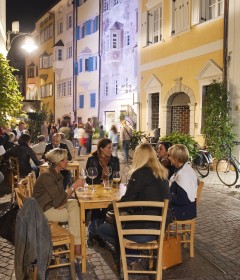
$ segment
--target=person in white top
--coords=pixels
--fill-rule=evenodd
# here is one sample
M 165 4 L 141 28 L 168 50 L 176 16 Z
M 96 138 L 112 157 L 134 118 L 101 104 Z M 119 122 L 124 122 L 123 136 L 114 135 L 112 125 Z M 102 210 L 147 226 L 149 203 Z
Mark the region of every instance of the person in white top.
M 40 135 L 39 137 L 38 135 L 38 139 L 39 143 L 33 146 L 32 148 L 34 152 L 35 152 L 38 159 L 40 160 L 42 159 L 42 155 L 44 154 L 47 143 L 45 141 L 45 137 L 44 135 Z
M 112 125 L 111 130 L 110 129 L 108 137 L 112 142 L 113 146 L 113 150 L 112 155 L 116 157 L 118 157 L 118 150 L 119 138 L 118 131 L 116 125 Z
M 78 141 L 79 145 L 78 152 L 78 156 L 82 155 L 81 154 L 81 151 L 82 147 L 86 147 L 87 135 L 85 130 L 84 127 L 83 123 L 79 123 L 78 128 Z
M 74 146 L 75 148 L 79 147 L 78 140 L 78 126 L 75 122 L 74 127 L 74 132 L 73 130 L 74 136 Z
M 73 144 L 70 140 L 66 139 L 66 135 L 62 132 L 59 132 L 59 133 L 61 137 L 61 143 L 62 143 L 66 144 L 70 152 L 73 159 L 74 159 L 74 148 Z

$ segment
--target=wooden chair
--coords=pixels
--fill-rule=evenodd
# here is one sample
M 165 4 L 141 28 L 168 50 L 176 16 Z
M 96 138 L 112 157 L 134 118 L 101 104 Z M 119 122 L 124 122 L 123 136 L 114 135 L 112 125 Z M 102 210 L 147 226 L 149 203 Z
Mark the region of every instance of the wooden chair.
M 155 274 L 157 280 L 162 279 L 162 257 L 163 245 L 165 226 L 168 204 L 168 199 L 163 202 L 144 201 L 126 202 L 118 202 L 114 201 L 113 204 L 115 214 L 121 253 L 121 258 L 124 277 L 124 280 L 128 280 L 128 274 Z M 136 258 L 145 258 L 151 260 L 154 258 L 156 259 L 156 270 L 134 270 L 128 269 L 127 264 L 127 257 Z M 133 209 L 135 207 L 146 207 L 150 207 L 159 208 L 159 213 L 161 210 L 162 216 L 150 215 L 130 215 L 126 212 L 121 212 L 129 208 Z M 159 223 L 159 227 L 155 229 L 125 229 L 122 225 L 131 221 L 136 222 L 138 221 L 145 222 L 151 221 Z M 156 240 L 151 242 L 143 243 L 139 243 L 131 241 L 126 238 L 126 235 L 156 235 Z M 131 254 L 126 253 L 126 249 L 139 250 L 143 251 L 143 255 Z M 153 250 L 157 250 L 157 254 L 156 256 L 148 252 L 152 252 Z
M 29 180 L 30 189 L 30 193 L 32 197 L 32 195 L 33 191 L 35 183 L 36 183 L 36 176 L 34 171 L 31 172 L 31 174 L 30 172 L 26 178 Z
M 66 229 L 62 227 L 55 222 L 49 222 L 50 229 L 51 233 L 51 239 L 53 247 L 52 260 L 49 266 L 50 269 L 59 267 L 70 266 L 71 275 L 71 279 L 76 280 L 75 266 L 74 245 L 74 238 L 72 234 Z M 27 193 L 25 190 L 30 188 L 29 179 L 22 179 L 18 185 L 18 188 L 15 188 L 16 198 L 19 208 L 22 208 L 24 201 L 28 198 Z M 37 267 L 34 270 L 34 280 L 37 280 L 36 275 L 37 275 L 36 271 Z M 25 185 L 28 184 L 28 187 Z
M 17 187 L 18 182 L 20 181 L 20 177 L 19 164 L 18 158 L 10 156 L 9 158 L 9 162 L 11 171 L 11 182 L 12 198 L 12 202 L 14 199 L 14 188 Z
M 189 243 L 190 253 L 190 257 L 194 257 L 194 241 L 195 227 L 196 219 L 190 219 L 192 220 L 179 221 L 175 221 L 169 225 L 170 227 L 170 233 L 172 230 L 172 233 L 177 226 L 178 228 L 178 233 L 181 234 L 181 242 L 186 248 Z M 196 202 L 198 208 L 200 200 L 200 199 L 204 184 L 204 182 L 200 181 L 198 186 L 197 193 L 197 198 Z

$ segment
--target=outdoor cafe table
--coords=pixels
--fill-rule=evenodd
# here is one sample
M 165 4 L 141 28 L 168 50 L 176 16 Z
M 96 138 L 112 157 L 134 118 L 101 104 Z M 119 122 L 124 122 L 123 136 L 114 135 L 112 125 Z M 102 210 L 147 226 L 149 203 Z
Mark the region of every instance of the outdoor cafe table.
M 81 237 L 82 257 L 82 273 L 86 272 L 86 242 L 85 219 L 85 210 L 90 209 L 94 209 L 107 208 L 110 203 L 115 200 L 118 200 L 125 194 L 126 188 L 123 184 L 118 185 L 118 187 L 114 186 L 113 187 L 110 191 L 104 189 L 103 185 L 94 185 L 95 190 L 93 193 L 90 184 L 87 191 L 80 191 L 76 190 L 76 196 L 79 202 L 80 206 L 80 233 Z
M 78 161 L 74 161 L 72 162 L 68 162 L 67 169 L 68 170 L 72 171 L 73 172 L 74 180 L 75 180 L 79 179 L 80 173 L 80 163 Z M 39 167 L 40 171 L 40 174 L 44 171 L 48 169 L 49 167 L 48 163 L 46 162 Z

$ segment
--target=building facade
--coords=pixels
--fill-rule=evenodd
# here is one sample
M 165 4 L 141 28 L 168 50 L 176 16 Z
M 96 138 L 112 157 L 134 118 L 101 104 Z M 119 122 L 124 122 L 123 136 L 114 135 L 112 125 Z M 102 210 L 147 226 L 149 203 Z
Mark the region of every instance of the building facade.
M 6 45 L 6 0 L 2 0 L 1 2 L 0 0 L 0 53 L 3 54 L 3 55 L 5 58 L 7 54 Z
M 160 127 L 162 136 L 177 131 L 189 134 L 196 137 L 201 143 L 202 139 L 202 108 L 207 87 L 213 80 L 222 80 L 223 55 L 223 29 L 224 1 L 192 0 L 193 1 L 185 0 L 164 1 L 156 0 L 139 1 L 140 12 L 141 37 L 139 35 L 139 48 L 140 58 L 139 77 L 140 99 L 142 111 L 141 114 L 141 130 L 150 130 Z

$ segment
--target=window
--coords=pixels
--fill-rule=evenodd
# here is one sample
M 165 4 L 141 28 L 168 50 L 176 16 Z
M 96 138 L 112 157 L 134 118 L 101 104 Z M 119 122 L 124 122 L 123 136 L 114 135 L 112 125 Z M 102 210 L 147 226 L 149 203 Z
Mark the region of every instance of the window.
M 70 15 L 67 15 L 67 29 L 70 29 L 72 26 L 72 14 L 68 14 Z
M 34 66 L 29 66 L 27 69 L 27 77 L 30 78 L 34 78 Z
M 109 86 L 108 82 L 105 82 L 105 86 L 104 90 L 105 96 L 108 96 L 109 92 Z
M 142 23 L 142 31 L 141 29 L 142 35 L 142 47 L 148 46 L 148 45 L 160 42 L 162 40 L 163 28 L 163 15 L 162 4 L 160 4 L 160 5 L 153 9 L 148 11 L 148 12 L 143 14 Z
M 224 1 L 222 0 L 204 0 L 200 1 L 194 0 L 192 2 L 192 25 L 198 24 L 218 17 L 223 15 L 224 11 Z
M 61 83 L 57 83 L 57 97 L 61 97 Z
M 62 96 L 66 96 L 66 82 L 63 82 L 62 85 Z
M 125 47 L 130 45 L 130 32 L 128 31 L 124 31 L 124 45 Z
M 190 25 L 189 20 L 189 0 L 172 0 L 172 35 L 177 34 L 186 30 L 189 29 Z
M 49 68 L 49 56 L 43 56 L 42 59 L 42 68 Z
M 114 6 L 118 4 L 119 4 L 119 0 L 112 0 L 112 6 Z
M 72 51 L 72 45 L 68 45 L 67 48 L 67 56 L 66 54 L 67 59 L 72 58 L 72 53 L 73 49 Z
M 71 81 L 67 81 L 67 96 L 71 96 L 72 94 L 72 82 Z
M 41 98 L 52 96 L 52 83 L 48 84 L 46 84 L 41 86 L 40 88 L 40 92 Z
M 63 57 L 62 56 L 62 49 L 56 49 L 55 54 L 55 61 L 62 61 Z
M 114 90 L 116 95 L 118 95 L 118 82 L 116 79 L 114 82 Z
M 104 0 L 103 7 L 103 12 L 104 12 L 108 11 L 110 7 L 110 2 L 109 4 L 110 0 Z
M 84 95 L 80 95 L 79 98 L 79 108 L 84 108 Z
M 90 108 L 95 108 L 96 104 L 96 93 L 91 93 L 90 96 Z
M 58 22 L 58 34 L 64 33 L 63 32 L 63 22 L 64 21 L 60 20 Z

